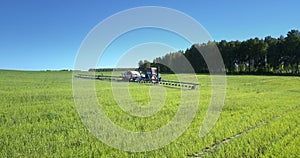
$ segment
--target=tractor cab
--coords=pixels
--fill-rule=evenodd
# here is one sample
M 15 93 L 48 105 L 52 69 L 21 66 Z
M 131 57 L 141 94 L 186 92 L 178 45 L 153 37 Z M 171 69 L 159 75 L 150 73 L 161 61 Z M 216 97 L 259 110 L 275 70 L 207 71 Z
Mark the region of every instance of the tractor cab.
M 155 67 L 150 67 L 152 68 L 148 68 L 146 69 L 145 78 L 146 80 L 154 82 L 157 82 L 161 80 L 160 74 L 158 73 L 158 69 Z

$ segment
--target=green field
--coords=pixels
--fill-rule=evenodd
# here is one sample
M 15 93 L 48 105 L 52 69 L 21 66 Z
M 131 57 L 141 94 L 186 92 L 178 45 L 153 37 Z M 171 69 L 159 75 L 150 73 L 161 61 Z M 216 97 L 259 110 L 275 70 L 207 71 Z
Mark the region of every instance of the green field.
M 7 71 L 1 70 L 0 75 L 0 157 L 190 157 L 204 156 L 211 157 L 297 157 L 300 152 L 300 77 L 259 76 L 227 76 L 227 87 L 225 103 L 223 110 L 217 122 L 210 132 L 204 137 L 199 137 L 199 131 L 209 103 L 211 86 L 209 75 L 197 75 L 201 85 L 199 89 L 200 93 L 200 101 L 198 111 L 191 125 L 180 137 L 170 144 L 158 150 L 138 153 L 126 152 L 115 149 L 101 142 L 91 133 L 86 129 L 79 116 L 74 103 L 72 87 L 72 72 L 39 72 Z M 175 88 L 166 88 L 167 96 L 165 105 L 156 115 L 146 118 L 139 118 L 128 115 L 118 107 L 111 93 L 111 84 L 107 81 L 96 81 L 96 90 L 98 99 L 109 118 L 116 124 L 123 128 L 133 131 L 149 131 L 157 129 L 166 124 L 174 115 L 178 109 L 180 90 Z M 133 99 L 142 106 L 147 104 L 151 99 L 147 92 L 152 86 L 130 83 L 130 92 Z M 166 79 L 174 79 L 174 75 L 162 75 Z

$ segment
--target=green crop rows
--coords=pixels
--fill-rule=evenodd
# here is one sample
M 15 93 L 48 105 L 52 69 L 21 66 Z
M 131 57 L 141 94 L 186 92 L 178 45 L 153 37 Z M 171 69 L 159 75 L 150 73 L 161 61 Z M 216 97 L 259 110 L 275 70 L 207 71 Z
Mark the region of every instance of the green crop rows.
M 225 104 L 222 112 L 217 122 L 210 132 L 205 137 L 199 137 L 199 130 L 206 113 L 210 100 L 211 94 L 210 77 L 206 75 L 197 75 L 201 85 L 198 90 L 200 91 L 200 102 L 196 116 L 187 130 L 177 139 L 170 144 L 160 149 L 148 152 L 134 153 L 121 151 L 113 148 L 100 141 L 91 133 L 87 130 L 81 120 L 74 104 L 72 88 L 72 72 L 36 72 L 6 71 L 2 70 L 0 74 L 0 157 L 190 157 L 204 156 L 211 157 L 297 157 L 300 152 L 300 129 L 299 125 L 300 107 L 300 77 L 250 76 L 227 76 L 227 84 Z M 115 101 L 111 92 L 111 83 L 107 81 L 95 81 L 98 100 L 108 117 L 117 125 L 131 131 L 149 131 L 157 129 L 168 123 L 174 116 L 177 111 L 180 98 L 180 90 L 175 88 L 166 88 L 167 97 L 164 107 L 157 113 L 151 117 L 141 118 L 129 115 L 120 109 Z M 151 99 L 148 92 L 151 86 L 131 82 L 129 90 L 134 101 L 142 106 L 146 105 Z M 162 75 L 166 79 L 175 80 L 175 75 Z

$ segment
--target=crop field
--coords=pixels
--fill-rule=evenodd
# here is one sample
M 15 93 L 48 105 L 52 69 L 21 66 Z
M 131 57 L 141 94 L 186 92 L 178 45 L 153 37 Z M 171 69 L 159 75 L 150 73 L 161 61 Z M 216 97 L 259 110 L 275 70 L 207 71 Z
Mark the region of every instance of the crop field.
M 300 150 L 300 77 L 259 76 L 227 76 L 226 98 L 223 109 L 218 120 L 209 133 L 203 137 L 199 137 L 199 131 L 210 101 L 211 93 L 210 75 L 196 75 L 201 85 L 198 89 L 200 93 L 200 100 L 195 118 L 183 134 L 168 145 L 156 150 L 144 152 L 126 152 L 111 147 L 97 139 L 85 126 L 82 122 L 75 106 L 72 87 L 72 72 L 46 72 L 10 71 L 0 70 L 0 157 L 273 157 L 298 157 Z M 173 118 L 178 109 L 181 94 L 179 88 L 164 88 L 166 95 L 165 104 L 155 115 L 141 118 L 129 115 L 120 108 L 114 99 L 110 82 L 95 80 L 96 93 L 98 101 L 111 121 L 122 128 L 137 132 L 155 130 L 167 124 L 169 120 Z M 134 101 L 141 106 L 147 105 L 151 99 L 149 92 L 154 86 L 135 83 L 129 83 L 130 94 Z M 171 74 L 162 74 L 163 79 L 175 80 L 175 76 Z

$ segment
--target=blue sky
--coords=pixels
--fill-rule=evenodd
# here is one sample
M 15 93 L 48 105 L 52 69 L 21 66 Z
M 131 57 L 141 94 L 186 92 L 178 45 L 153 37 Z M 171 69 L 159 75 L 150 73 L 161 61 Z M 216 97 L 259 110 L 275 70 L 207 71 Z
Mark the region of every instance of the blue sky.
M 300 29 L 300 1 L 296 0 L 256 0 L 246 1 L 228 0 L 224 1 L 204 0 L 177 1 L 173 0 L 130 0 L 122 1 L 118 0 L 100 1 L 85 1 L 67 0 L 63 1 L 55 0 L 44 1 L 0 0 L 0 69 L 37 70 L 45 70 L 72 69 L 76 55 L 81 43 L 89 32 L 100 22 L 106 18 L 120 11 L 134 7 L 147 6 L 161 6 L 175 9 L 185 13 L 197 20 L 209 32 L 213 39 L 219 41 L 223 39 L 228 40 L 244 40 L 253 37 L 257 37 L 262 38 L 269 35 L 276 37 L 284 35 L 291 29 Z M 138 42 L 159 42 L 163 41 L 151 37 L 155 32 L 139 30 L 134 33 L 140 37 L 146 37 L 138 41 L 133 41 L 130 34 L 119 39 L 119 43 L 126 41 L 130 43 L 126 45 L 128 48 L 138 44 Z M 105 67 L 114 67 L 120 54 L 113 54 L 108 51 L 103 57 L 103 61 L 99 65 Z M 172 46 L 172 50 L 163 48 L 161 50 L 168 51 L 181 49 L 185 50 L 190 44 L 180 39 L 181 43 L 166 43 Z M 111 45 L 111 52 L 116 51 L 126 51 L 125 47 L 121 48 L 117 41 Z M 165 32 L 166 37 L 175 36 Z M 145 58 L 151 58 L 151 56 L 145 56 Z M 156 57 L 154 54 L 152 58 Z

